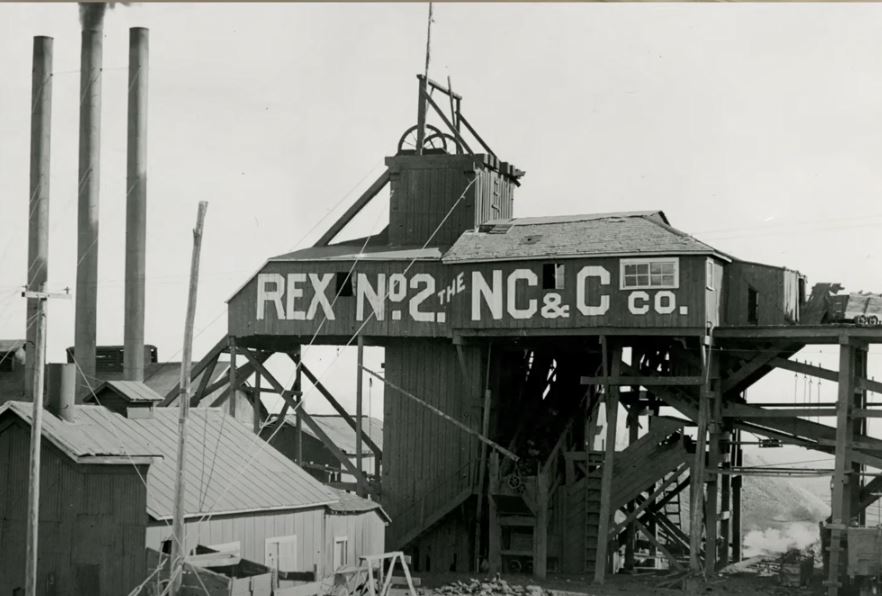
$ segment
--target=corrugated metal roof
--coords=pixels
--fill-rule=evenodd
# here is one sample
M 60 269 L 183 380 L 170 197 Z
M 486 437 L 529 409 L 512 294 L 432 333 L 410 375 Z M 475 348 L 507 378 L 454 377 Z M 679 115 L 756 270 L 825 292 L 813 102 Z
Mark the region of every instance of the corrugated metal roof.
M 107 381 L 94 390 L 94 394 L 99 394 L 101 391 L 109 389 L 115 392 L 121 397 L 131 402 L 140 403 L 150 403 L 161 402 L 164 398 L 143 382 L 131 381 Z M 86 399 L 87 402 L 93 402 L 93 396 L 89 395 Z
M 144 384 L 161 396 L 165 396 L 180 380 L 181 362 L 164 362 L 146 364 L 144 371 Z M 119 381 L 124 380 L 124 371 L 98 371 L 95 375 L 103 381 Z M 226 368 L 219 365 L 213 371 L 211 381 L 217 380 Z M 202 374 L 191 380 L 194 388 L 198 387 Z
M 328 509 L 335 512 L 342 513 L 359 513 L 376 510 L 387 522 L 391 521 L 388 515 L 378 502 L 369 500 L 336 488 L 329 488 L 337 495 L 338 499 L 335 503 L 328 505 Z
M 227 416 L 221 408 L 195 408 L 190 410 L 187 447 L 185 509 L 187 517 L 211 512 L 215 515 L 262 510 L 287 510 L 329 505 L 338 501 L 338 496 L 264 441 Z M 172 517 L 178 438 L 178 408 L 157 408 L 151 418 L 128 419 L 99 406 L 76 406 L 74 423 L 66 423 L 48 414 L 44 416 L 44 432 L 49 440 L 60 441 L 75 452 L 114 455 L 136 452 L 143 455 L 159 455 L 163 457 L 150 466 L 147 479 L 147 513 L 156 520 Z M 13 411 L 30 422 L 29 404 L 11 401 Z
M 356 433 L 341 416 L 333 415 L 311 415 L 316 423 L 345 455 L 356 455 Z M 363 416 L 361 427 L 370 439 L 382 450 L 383 444 L 383 421 L 378 419 Z M 293 425 L 296 421 L 296 414 L 286 416 L 286 423 Z M 305 434 L 318 438 L 310 428 L 304 425 L 302 429 Z M 364 445 L 362 454 L 367 457 L 373 457 L 372 452 Z
M 670 226 L 661 211 L 645 212 L 596 214 L 545 218 L 510 219 L 482 225 L 480 231 L 463 233 L 441 260 L 446 263 L 514 260 L 548 258 L 569 258 L 587 256 L 667 254 L 714 254 L 724 258 L 729 258 L 712 247 Z

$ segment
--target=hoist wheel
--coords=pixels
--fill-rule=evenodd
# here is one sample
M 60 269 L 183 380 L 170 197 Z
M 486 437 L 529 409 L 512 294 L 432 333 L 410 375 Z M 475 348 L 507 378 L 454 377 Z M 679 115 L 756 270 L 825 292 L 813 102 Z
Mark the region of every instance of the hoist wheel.
M 427 123 L 424 127 L 425 136 L 423 140 L 423 149 L 436 149 L 446 150 L 446 142 L 444 138 L 444 133 L 436 127 Z M 397 154 L 416 152 L 418 132 L 419 125 L 414 125 L 406 130 L 399 140 Z M 428 141 L 432 137 L 437 137 L 433 140 L 434 146 L 429 146 Z
M 868 321 L 867 317 L 865 315 L 861 314 L 854 317 L 854 320 L 855 324 L 862 327 L 867 325 Z

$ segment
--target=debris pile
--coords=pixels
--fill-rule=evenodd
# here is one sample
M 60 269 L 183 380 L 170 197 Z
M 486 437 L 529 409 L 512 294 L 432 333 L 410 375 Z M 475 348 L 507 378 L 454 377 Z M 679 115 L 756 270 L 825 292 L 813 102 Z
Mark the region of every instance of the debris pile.
M 473 578 L 467 581 L 455 581 L 434 589 L 433 592 L 437 594 L 454 595 L 489 596 L 549 596 L 549 592 L 537 585 L 525 585 L 510 584 L 498 575 L 494 577 L 481 580 Z

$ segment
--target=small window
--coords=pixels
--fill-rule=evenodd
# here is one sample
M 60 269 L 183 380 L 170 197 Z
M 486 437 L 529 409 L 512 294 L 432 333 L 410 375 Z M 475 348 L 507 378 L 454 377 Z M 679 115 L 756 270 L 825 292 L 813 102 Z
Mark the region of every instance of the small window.
M 759 303 L 758 305 L 759 295 L 757 290 L 752 287 L 748 287 L 748 293 L 747 316 L 748 323 L 754 324 L 758 324 L 758 315 Z
M 675 289 L 679 287 L 679 262 L 677 258 L 663 258 L 659 259 L 622 259 L 620 263 L 620 289 Z
M 269 567 L 274 568 L 281 572 L 297 572 L 297 562 L 296 535 L 286 536 L 267 538 L 265 542 L 265 565 Z
M 334 541 L 333 564 L 334 571 L 348 564 L 348 537 L 335 537 Z
M 564 289 L 564 280 L 565 276 L 564 271 L 564 265 L 555 263 L 545 263 L 542 267 L 542 288 L 546 290 L 560 290 Z
M 714 277 L 714 273 L 715 269 L 713 260 L 709 259 L 706 262 L 706 289 L 711 290 L 715 290 Z
M 353 286 L 353 282 L 351 273 L 347 271 L 348 272 L 336 272 L 336 295 L 342 297 L 350 297 L 354 295 Z

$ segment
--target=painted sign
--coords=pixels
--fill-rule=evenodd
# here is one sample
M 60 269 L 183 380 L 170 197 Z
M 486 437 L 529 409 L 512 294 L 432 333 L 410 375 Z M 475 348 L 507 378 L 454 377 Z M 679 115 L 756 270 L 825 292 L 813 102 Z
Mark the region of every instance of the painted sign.
M 268 319 L 298 321 L 335 320 L 343 309 L 350 316 L 354 299 L 354 320 L 401 321 L 436 325 L 448 322 L 448 312 L 463 311 L 467 313 L 466 319 L 474 323 L 511 319 L 519 321 L 568 319 L 575 317 L 604 317 L 619 300 L 632 316 L 667 315 L 684 316 L 689 314 L 689 305 L 678 303 L 677 284 L 653 288 L 650 281 L 633 289 L 612 283 L 613 276 L 607 266 L 591 263 L 572 270 L 572 279 L 554 278 L 551 285 L 533 269 L 525 267 L 455 272 L 445 280 L 436 279 L 436 275 L 427 272 L 407 273 L 355 273 L 346 293 L 340 290 L 338 272 L 312 273 L 259 273 L 256 282 L 256 320 L 261 321 Z M 560 291 L 568 283 L 574 284 L 575 291 Z M 563 276 L 564 267 L 558 267 L 552 275 Z

